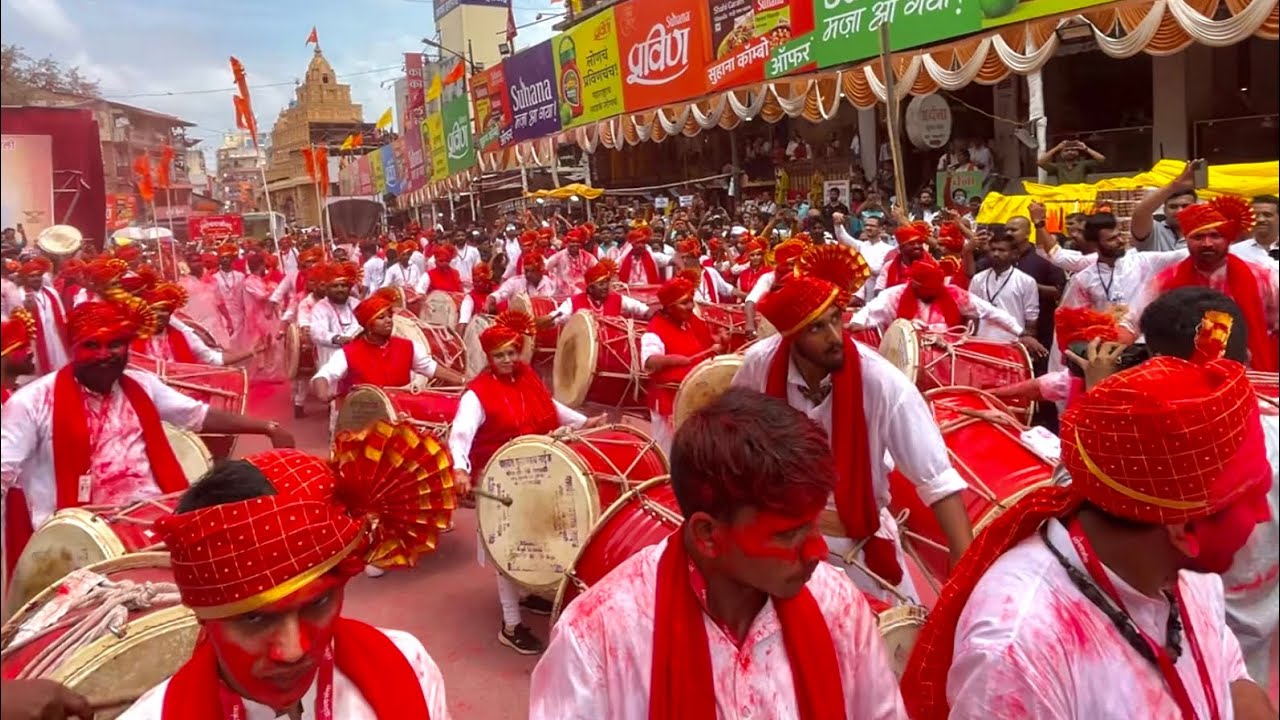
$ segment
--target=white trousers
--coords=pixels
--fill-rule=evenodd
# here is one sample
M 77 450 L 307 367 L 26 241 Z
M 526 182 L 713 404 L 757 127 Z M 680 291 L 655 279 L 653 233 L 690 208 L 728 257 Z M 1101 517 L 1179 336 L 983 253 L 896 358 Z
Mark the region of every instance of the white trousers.
M 920 600 L 910 573 L 907 568 L 905 555 L 902 548 L 899 529 L 892 515 L 887 508 L 880 508 L 880 527 L 876 535 L 893 541 L 898 562 L 903 568 L 903 579 L 895 589 L 909 600 L 906 601 L 864 572 L 855 564 L 847 563 L 842 559 L 857 545 L 851 538 L 825 536 L 830 554 L 829 559 L 832 564 L 844 570 L 858 589 L 875 598 L 892 606 L 907 604 L 919 604 Z M 866 562 L 861 550 L 853 558 L 859 563 Z

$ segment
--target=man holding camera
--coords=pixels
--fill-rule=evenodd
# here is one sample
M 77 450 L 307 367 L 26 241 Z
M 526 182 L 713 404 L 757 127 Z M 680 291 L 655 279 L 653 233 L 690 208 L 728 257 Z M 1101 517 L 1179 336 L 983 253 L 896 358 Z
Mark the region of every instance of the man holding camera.
M 1104 156 L 1078 140 L 1064 140 L 1040 156 L 1037 161 L 1039 167 L 1055 175 L 1059 185 L 1067 184 L 1086 183 L 1089 171 L 1107 160 Z

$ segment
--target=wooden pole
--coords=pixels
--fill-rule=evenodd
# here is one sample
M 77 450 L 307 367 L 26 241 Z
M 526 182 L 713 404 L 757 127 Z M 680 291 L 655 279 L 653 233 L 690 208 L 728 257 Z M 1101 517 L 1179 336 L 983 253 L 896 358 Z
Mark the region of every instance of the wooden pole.
M 905 190 L 905 180 L 903 176 L 902 151 L 900 133 L 900 104 L 897 96 L 895 73 L 892 65 L 890 31 L 890 23 L 884 23 L 879 28 L 880 58 L 886 92 L 887 138 L 889 143 L 895 179 L 895 193 L 899 207 L 905 212 L 908 200 Z

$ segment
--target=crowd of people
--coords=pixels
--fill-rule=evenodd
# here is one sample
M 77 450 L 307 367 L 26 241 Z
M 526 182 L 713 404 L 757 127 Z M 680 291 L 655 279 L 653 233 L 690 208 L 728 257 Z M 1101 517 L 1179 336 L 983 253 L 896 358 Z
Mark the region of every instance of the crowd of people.
M 499 642 L 521 654 L 539 654 L 527 708 L 533 720 L 748 717 L 805 718 L 1275 718 L 1276 706 L 1265 690 L 1280 611 L 1277 383 L 1280 309 L 1276 196 L 1198 198 L 1188 169 L 1142 202 L 1127 235 L 1107 208 L 1068 218 L 1063 234 L 1049 231 L 1042 205 L 998 225 L 980 225 L 954 208 L 934 209 L 931 194 L 903 209 L 877 197 L 796 209 L 745 203 L 733 212 L 701 201 L 667 212 L 610 205 L 591 223 L 533 210 L 457 227 L 406 225 L 377 237 L 195 243 L 167 260 L 134 245 L 53 258 L 6 238 L 3 273 L 3 422 L 0 434 L 7 568 L 28 536 L 57 511 L 181 494 L 154 529 L 170 553 L 176 586 L 203 629 L 191 659 L 125 711 L 123 718 L 447 718 L 445 676 L 416 637 L 343 616 L 343 592 L 351 577 L 410 565 L 449 523 L 448 508 L 480 492 L 486 465 L 513 438 L 601 426 L 618 416 L 610 407 L 570 408 L 555 397 L 525 348 L 580 312 L 631 323 L 650 436 L 668 459 L 680 526 L 666 538 L 633 554 L 565 607 L 544 642 L 521 619 L 551 609 L 547 600 L 498 571 Z M 902 321 L 928 336 L 1019 347 L 1030 361 L 1024 381 L 987 389 L 997 397 L 1037 402 L 1033 421 L 1055 438 L 1064 481 L 1031 488 L 976 534 L 966 501 L 970 489 L 921 389 L 870 340 Z M 314 401 L 329 404 L 332 458 L 295 450 L 290 419 L 265 420 L 211 408 L 132 363 L 139 356 L 177 363 L 246 367 L 255 382 L 290 381 L 296 418 Z M 447 435 L 436 440 L 401 422 L 336 433 L 336 413 L 352 386 L 409 387 L 417 375 L 458 395 Z M 432 292 L 453 297 L 458 336 L 480 321 L 484 366 L 471 374 L 396 330 L 396 321 Z M 918 584 L 890 493 L 891 474 L 903 477 L 938 527 L 952 570 L 934 602 Z M 221 462 L 188 487 L 161 424 L 207 433 L 266 435 L 277 449 Z M 90 702 L 51 681 L 5 681 L 2 718 L 91 717 Z M 676 390 L 703 361 L 734 353 L 740 365 L 728 386 L 676 427 Z M 877 628 L 877 613 L 898 605 L 932 605 L 900 679 Z M 293 326 L 314 344 L 314 364 L 289 375 L 284 330 Z M 710 319 L 714 308 L 741 319 L 724 327 Z

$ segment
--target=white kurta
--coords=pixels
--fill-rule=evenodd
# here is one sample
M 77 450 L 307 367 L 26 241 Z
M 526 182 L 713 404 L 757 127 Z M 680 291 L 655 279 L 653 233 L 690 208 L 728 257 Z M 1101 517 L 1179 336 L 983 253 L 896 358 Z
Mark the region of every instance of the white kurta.
M 897 246 L 883 234 L 875 240 L 862 240 L 854 238 L 841 226 L 836 226 L 835 231 L 835 237 L 840 243 L 853 248 L 859 252 L 867 263 L 871 274 L 858 293 L 865 300 L 870 300 L 875 296 L 879 277 L 887 256 Z
M 398 262 L 386 269 L 381 287 L 396 287 L 416 289 L 421 278 L 426 276 L 414 264 L 403 265 Z
M 320 367 L 312 379 L 325 378 L 329 383 L 331 389 L 347 377 L 349 367 L 345 352 L 337 351 Z M 412 342 L 413 352 L 411 363 L 411 371 L 431 378 L 435 376 L 438 366 L 436 360 L 430 355 L 429 350 L 416 342 Z
M 309 328 L 316 350 L 318 364 L 323 365 L 340 346 L 335 341 L 338 336 L 353 336 L 361 331 L 361 327 L 354 315 L 354 309 L 359 302 L 353 297 L 349 297 L 347 302 L 341 306 L 336 306 L 327 298 L 317 302 L 312 309 Z
M 1037 321 L 1040 313 L 1039 294 L 1036 280 L 1015 266 L 1011 266 L 1002 273 L 998 273 L 992 268 L 976 273 L 970 281 L 969 291 L 972 296 L 984 300 L 1008 314 L 1025 330 L 1029 323 Z M 993 322 L 981 322 L 974 336 L 981 338 L 1014 343 L 1019 337 Z
M 717 269 L 710 267 L 702 267 L 702 277 L 699 281 L 693 299 L 698 302 L 712 302 L 706 288 L 709 281 L 718 295 L 718 303 L 728 303 L 734 301 L 734 286 L 726 281 Z
M 529 720 L 647 720 L 649 712 L 657 568 L 666 540 L 631 557 L 569 605 L 553 627 L 550 642 L 532 675 Z M 861 594 L 840 572 L 820 563 L 807 585 L 824 616 L 833 641 L 842 684 L 846 718 L 861 720 L 906 718 L 899 690 L 878 630 L 876 617 Z M 794 681 L 777 613 L 769 600 L 752 623 L 740 648 L 713 619 L 703 614 L 710 653 L 718 719 L 797 718 Z
M 1280 322 L 1280 273 L 1272 265 L 1259 265 L 1245 261 L 1252 274 L 1263 308 L 1264 320 L 1269 331 L 1275 332 Z M 1141 315 L 1148 305 L 1164 292 L 1159 286 L 1162 273 L 1174 271 L 1167 267 L 1157 273 L 1153 273 L 1144 283 L 1136 295 L 1122 324 L 1135 333 L 1139 331 Z M 1220 268 L 1207 275 L 1194 271 L 1200 284 L 1228 294 L 1227 265 L 1224 263 Z
M 11 311 L 14 309 L 22 306 L 23 291 L 13 281 L 8 278 L 0 278 L 0 318 L 8 319 Z
M 634 285 L 646 285 L 651 284 L 645 272 L 645 264 L 640 257 L 632 261 L 630 277 L 621 277 L 621 268 L 626 261 L 626 256 L 632 252 L 628 247 L 627 252 L 618 256 L 617 260 L 620 269 L 619 280 L 625 284 Z M 664 271 L 671 265 L 673 258 L 673 253 L 658 253 L 649 248 L 644 249 L 653 259 L 660 279 L 666 276 Z
M 650 433 L 653 440 L 669 458 L 674 436 L 673 418 L 668 415 L 663 415 L 654 409 L 650 409 Z M 640 367 L 644 368 L 650 358 L 667 354 L 665 344 L 659 335 L 653 332 L 644 332 L 641 337 L 641 348 Z
M 1234 243 L 1230 247 L 1230 252 L 1240 258 L 1259 265 L 1267 265 L 1275 269 L 1280 269 L 1280 262 L 1269 254 L 1276 246 L 1268 247 L 1263 245 L 1253 238 Z
M 464 326 L 468 324 L 473 316 L 477 314 L 477 309 L 475 306 L 475 301 L 471 293 L 466 293 L 459 304 L 458 324 Z M 484 314 L 486 308 L 479 308 L 479 314 Z
M 49 359 L 49 364 L 46 368 L 39 361 L 39 356 L 34 347 L 37 338 L 32 338 L 33 348 L 32 352 L 37 365 L 37 374 L 45 374 L 58 371 L 69 362 L 68 350 L 63 338 L 59 333 L 55 313 L 61 314 L 65 320 L 65 314 L 61 301 L 54 291 L 48 288 L 42 288 L 35 292 L 24 290 L 23 303 L 29 298 L 34 299 L 37 318 L 43 331 L 43 346 Z
M 367 289 L 366 295 L 383 286 L 386 267 L 385 260 L 375 254 L 363 262 L 362 267 L 362 272 L 361 285 Z
M 468 390 L 462 395 L 452 423 L 447 444 L 453 459 L 454 467 L 465 472 L 473 472 L 470 463 L 470 451 L 476 434 L 485 421 L 486 416 L 483 406 L 474 391 Z M 587 420 L 586 416 L 558 402 L 553 400 L 557 413 L 557 420 L 562 427 L 579 428 Z
M 903 475 L 914 484 L 923 503 L 930 505 L 969 486 L 951 465 L 946 447 L 930 410 L 920 393 L 897 368 L 871 348 L 855 343 L 862 362 L 862 403 L 869 435 L 868 444 L 874 493 L 879 507 L 881 524 L 876 536 L 893 540 L 898 549 L 899 562 L 904 564 L 897 525 L 888 509 L 890 497 L 888 477 L 890 460 Z M 757 342 L 745 350 L 743 364 L 734 377 L 732 385 L 764 392 L 772 359 L 781 344 L 781 336 L 775 335 Z M 832 438 L 832 399 L 829 394 L 820 404 L 814 405 L 802 392 L 806 385 L 793 360 L 788 363 L 787 402 L 824 428 L 832 442 L 840 442 L 841 438 Z M 860 589 L 886 601 L 892 601 L 893 596 L 851 564 L 844 568 Z M 828 543 L 833 555 L 844 555 L 854 547 L 850 538 L 828 537 Z M 911 597 L 916 595 L 909 574 L 905 573 L 898 590 Z M 835 509 L 833 499 L 828 506 Z
M 177 318 L 170 318 L 168 325 L 182 334 L 198 362 L 205 364 L 219 366 L 223 365 L 223 353 L 210 348 L 185 324 Z M 167 333 L 161 332 L 146 341 L 147 350 L 146 354 L 152 357 L 169 361 L 173 361 L 174 357 Z
M 213 274 L 215 286 L 220 300 L 230 316 L 232 326 L 230 332 L 232 339 L 239 338 L 244 324 L 244 314 L 245 310 L 243 288 L 246 277 L 244 273 L 233 270 L 225 272 L 219 270 Z
M 508 302 L 516 295 L 523 293 L 538 297 L 554 297 L 556 285 L 554 281 L 544 275 L 536 287 L 530 288 L 524 274 L 506 279 L 493 294 L 495 302 Z
M 83 409 L 90 446 L 90 465 L 87 472 L 92 478 L 90 504 L 116 505 L 156 496 L 161 493 L 151 472 L 141 428 L 136 414 L 117 383 L 108 395 L 100 396 L 82 388 L 84 399 Z M 5 403 L 0 433 L 0 476 L 6 489 L 19 483 L 24 491 L 34 526 L 38 527 L 55 511 L 57 494 L 52 440 L 54 385 L 57 374 L 48 374 L 21 388 Z M 208 406 L 171 389 L 153 374 L 128 369 L 125 374 L 137 381 L 151 398 L 162 421 L 187 430 L 198 431 L 204 422 Z
M 952 286 L 949 291 L 955 294 L 957 307 L 962 317 L 967 320 L 977 319 L 981 325 L 997 329 L 1016 337 L 1022 334 L 1023 325 L 1008 313 L 971 293 Z M 868 328 L 884 329 L 898 318 L 898 304 L 909 285 L 901 284 L 879 291 L 874 299 L 854 313 L 852 322 Z M 917 305 L 916 316 L 911 319 L 923 325 L 932 332 L 945 332 L 949 330 L 946 317 L 936 305 L 920 300 Z
M 947 678 L 947 696 L 953 720 L 1021 720 L 1028 718 L 1095 720 L 1103 718 L 1177 718 L 1182 717 L 1158 670 L 1129 646 L 1104 613 L 1081 593 L 1037 533 L 1001 556 L 979 582 L 958 621 L 953 662 Z M 1183 571 L 1179 574 L 1183 599 L 1210 674 L 1221 717 L 1232 718 L 1230 683 L 1247 677 L 1239 645 L 1223 621 L 1224 604 L 1221 578 Z M 1165 637 L 1170 603 L 1143 595 L 1106 570 L 1131 617 L 1142 630 L 1160 643 Z M 1183 652 L 1175 665 L 1200 719 L 1211 717 L 1195 662 L 1184 633 Z M 1065 558 L 1083 571 L 1083 567 L 1063 524 L 1053 519 L 1048 523 L 1048 538 Z
M 775 280 L 776 275 L 775 271 L 768 271 L 761 275 L 756 282 L 745 298 L 744 303 L 758 304 L 765 295 L 772 290 Z
M 432 720 L 448 720 L 449 714 L 443 677 L 438 667 L 417 638 L 404 631 L 380 629 L 406 658 L 416 674 Z M 335 667 L 333 681 L 333 717 L 338 720 L 380 720 L 353 682 Z M 148 691 L 120 716 L 118 720 L 161 720 L 168 679 Z M 267 706 L 245 699 L 246 720 L 276 720 L 278 714 Z M 304 718 L 313 718 L 318 684 L 314 681 L 301 701 Z

